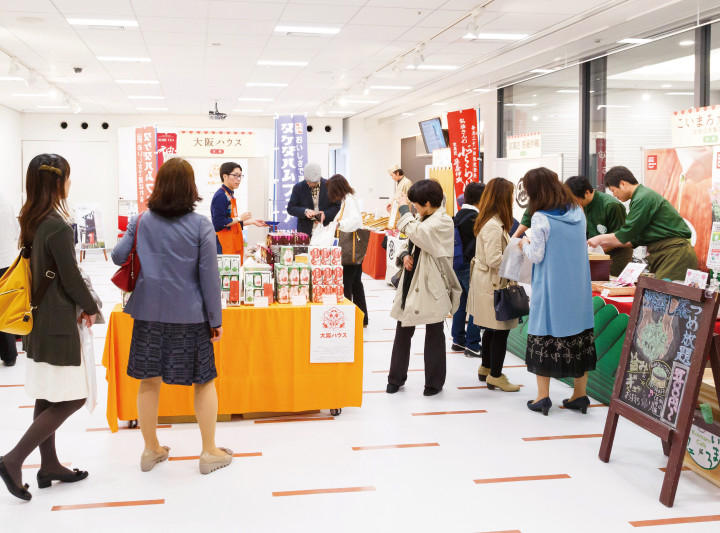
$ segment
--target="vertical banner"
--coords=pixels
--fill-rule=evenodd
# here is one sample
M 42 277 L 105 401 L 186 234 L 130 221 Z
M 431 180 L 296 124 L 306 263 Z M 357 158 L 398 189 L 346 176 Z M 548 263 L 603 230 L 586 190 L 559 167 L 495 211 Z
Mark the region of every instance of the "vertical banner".
M 138 200 L 138 212 L 141 213 L 147 209 L 147 200 L 152 192 L 157 172 L 156 161 L 157 157 L 156 152 L 156 132 L 153 126 L 136 128 L 136 169 Z
M 161 132 L 157 132 L 157 164 L 159 169 L 167 159 L 170 159 L 176 155 L 177 151 L 177 133 Z
M 712 225 L 710 241 L 707 260 L 707 268 L 716 271 L 720 271 L 720 146 L 713 146 L 710 195 L 711 205 L 711 215 Z
M 296 223 L 295 219 L 287 213 L 287 207 L 294 185 L 298 183 L 304 179 L 304 168 L 308 158 L 306 125 L 308 120 L 302 115 L 294 115 L 292 116 L 281 116 L 276 119 L 275 128 L 275 207 L 272 217 L 280 222 L 279 229 L 296 229 Z
M 462 111 L 450 112 L 447 116 L 451 154 L 451 158 L 454 181 L 455 197 L 460 196 L 468 183 L 479 181 L 479 156 L 477 121 L 477 114 L 475 109 L 467 109 Z

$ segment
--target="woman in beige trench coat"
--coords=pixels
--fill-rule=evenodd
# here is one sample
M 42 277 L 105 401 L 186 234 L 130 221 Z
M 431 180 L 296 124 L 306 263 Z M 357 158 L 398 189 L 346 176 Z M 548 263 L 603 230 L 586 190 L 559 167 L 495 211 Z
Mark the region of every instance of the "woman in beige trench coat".
M 471 264 L 470 290 L 468 296 L 468 313 L 473 316 L 474 323 L 484 329 L 482 341 L 482 362 L 478 370 L 478 376 L 481 381 L 487 381 L 488 389 L 492 390 L 497 387 L 506 392 L 514 392 L 519 390 L 519 386 L 512 384 L 502 372 L 507 346 L 509 331 L 518 325 L 518 320 L 498 321 L 495 316 L 494 303 L 494 291 L 507 286 L 507 281 L 499 276 L 499 269 L 504 251 L 509 242 L 508 231 L 512 225 L 513 184 L 504 178 L 495 178 L 487 184 L 479 205 L 479 210 L 474 229 L 476 237 L 476 252 Z

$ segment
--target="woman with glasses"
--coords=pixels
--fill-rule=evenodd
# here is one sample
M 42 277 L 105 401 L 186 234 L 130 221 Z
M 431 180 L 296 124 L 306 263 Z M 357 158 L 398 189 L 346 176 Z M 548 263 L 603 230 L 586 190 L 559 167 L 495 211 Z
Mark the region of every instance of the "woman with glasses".
M 234 162 L 226 162 L 221 165 L 219 173 L 222 185 L 215 194 L 211 203 L 211 218 L 216 234 L 217 254 L 239 254 L 242 258 L 244 245 L 242 231 L 244 225 L 265 226 L 263 220 L 253 219 L 251 212 L 246 212 L 238 216 L 237 205 L 234 193 L 241 183 L 243 175 L 242 167 Z

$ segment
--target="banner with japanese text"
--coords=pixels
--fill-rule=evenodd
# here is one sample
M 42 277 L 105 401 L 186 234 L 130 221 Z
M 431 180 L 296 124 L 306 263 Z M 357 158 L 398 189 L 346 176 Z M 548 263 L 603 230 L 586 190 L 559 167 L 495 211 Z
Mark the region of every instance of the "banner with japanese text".
M 182 157 L 218 157 L 231 158 L 235 157 L 244 158 L 255 156 L 255 136 L 253 132 L 249 131 L 203 130 L 181 130 L 177 135 L 177 154 Z
M 273 213 L 273 219 L 280 222 L 279 229 L 295 229 L 297 225 L 296 219 L 287 213 L 287 207 L 294 185 L 304 180 L 304 168 L 307 163 L 308 156 L 307 141 L 307 120 L 304 115 L 278 116 L 275 122 L 275 205 Z
M 147 200 L 152 192 L 157 172 L 156 135 L 156 129 L 152 126 L 136 128 L 136 167 L 138 212 L 140 213 L 147 210 Z
M 506 157 L 510 159 L 529 158 L 537 158 L 542 157 L 541 140 L 541 133 L 528 133 L 526 134 L 514 135 L 506 137 Z
M 460 196 L 468 183 L 479 181 L 479 156 L 477 122 L 477 111 L 473 109 L 466 109 L 461 111 L 451 112 L 447 116 L 452 167 L 455 187 L 455 197 Z
M 315 305 L 311 307 L 310 363 L 353 363 L 355 359 L 355 305 Z
M 672 147 L 681 147 L 715 145 L 720 144 L 720 105 L 677 111 L 673 113 L 671 122 L 672 142 Z
M 177 152 L 177 133 L 163 132 L 157 132 L 157 153 L 158 155 L 157 160 L 158 168 L 162 166 L 165 161 L 175 156 Z

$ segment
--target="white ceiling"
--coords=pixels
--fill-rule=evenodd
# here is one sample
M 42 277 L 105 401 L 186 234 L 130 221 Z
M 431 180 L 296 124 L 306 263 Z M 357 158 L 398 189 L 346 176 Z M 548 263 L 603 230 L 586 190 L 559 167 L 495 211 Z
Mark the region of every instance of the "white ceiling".
M 382 119 L 481 87 L 491 88 L 540 66 L 559 66 L 617 46 L 619 38 L 653 35 L 660 29 L 720 14 L 718 1 L 688 0 L 265 0 L 261 2 L 198 0 L 0 0 L 0 51 L 0 101 L 2 105 L 25 112 L 68 112 L 39 106 L 64 106 L 64 97 L 12 95 L 47 94 L 53 86 L 79 103 L 83 113 L 111 114 L 164 113 L 151 109 L 167 108 L 166 113 L 181 115 L 204 114 L 216 100 L 221 111 L 256 110 L 260 113 L 316 113 L 321 104 L 325 112 L 344 112 Z M 523 42 L 463 40 L 474 10 L 480 31 L 530 34 Z M 278 23 L 340 27 L 336 35 L 316 37 L 282 35 L 273 31 Z M 8 54 L 44 78 L 31 88 L 23 81 L 2 81 L 10 64 Z M 69 25 L 67 18 L 135 20 L 139 27 L 102 29 Z M 424 65 L 455 65 L 455 71 L 407 70 L 414 49 L 423 42 Z M 259 60 L 307 61 L 306 67 L 269 67 L 257 65 Z M 392 84 L 412 87 L 402 91 L 373 90 L 363 96 L 362 81 L 370 85 Z M 149 62 L 111 62 L 97 59 L 106 55 L 150 58 Z M 120 79 L 157 80 L 157 85 L 117 84 Z M 247 82 L 286 83 L 287 87 L 247 87 Z M 341 97 L 377 103 L 339 105 Z M 392 69 L 397 58 L 403 61 L 400 75 Z M 272 101 L 243 101 L 239 98 L 268 98 Z M 82 73 L 75 74 L 72 67 L 82 67 Z M 139 99 L 130 96 L 148 96 L 157 98 Z M 243 116 L 255 112 L 236 111 Z

